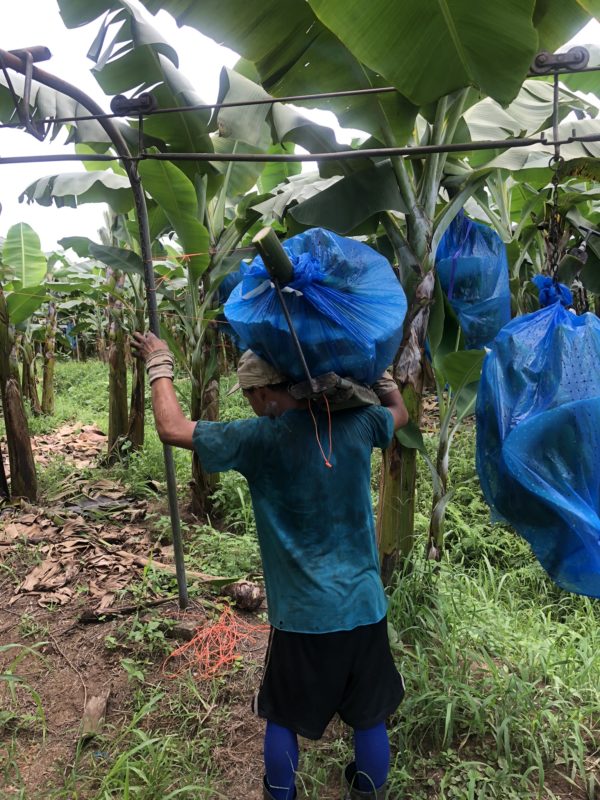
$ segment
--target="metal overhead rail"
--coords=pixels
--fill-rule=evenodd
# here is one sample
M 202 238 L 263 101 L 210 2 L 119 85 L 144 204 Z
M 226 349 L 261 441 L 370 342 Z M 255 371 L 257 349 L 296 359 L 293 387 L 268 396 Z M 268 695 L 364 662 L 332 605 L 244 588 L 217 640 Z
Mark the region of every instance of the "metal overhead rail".
M 466 152 L 476 150 L 505 150 L 536 145 L 554 146 L 577 142 L 600 142 L 600 134 L 575 135 L 562 139 L 548 139 L 544 137 L 491 140 L 448 144 L 400 147 L 388 147 L 301 154 L 235 153 L 228 154 L 211 152 L 182 153 L 178 152 L 142 153 L 138 155 L 76 154 L 52 154 L 41 156 L 22 156 L 0 157 L 0 164 L 79 161 L 84 162 L 108 162 L 112 161 L 137 162 L 144 160 L 182 161 L 243 162 L 257 162 L 261 163 L 331 161 L 354 159 L 395 157 L 410 157 L 440 153 Z

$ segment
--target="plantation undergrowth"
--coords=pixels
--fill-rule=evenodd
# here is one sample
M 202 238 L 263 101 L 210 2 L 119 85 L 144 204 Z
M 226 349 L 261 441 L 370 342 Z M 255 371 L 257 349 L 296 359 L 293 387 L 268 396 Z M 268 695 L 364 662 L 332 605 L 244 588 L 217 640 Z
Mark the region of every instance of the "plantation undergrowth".
M 406 698 L 390 725 L 393 754 L 389 796 L 395 800 L 529 800 L 600 799 L 600 613 L 597 601 L 564 593 L 549 581 L 524 542 L 504 526 L 490 523 L 474 469 L 474 429 L 467 424 L 455 441 L 449 477 L 456 492 L 447 513 L 445 554 L 439 566 L 423 559 L 431 496 L 428 469 L 421 463 L 418 485 L 417 543 L 413 560 L 397 578 L 390 593 L 389 628 L 394 653 L 407 685 Z M 261 723 L 250 716 L 249 702 L 260 676 L 263 651 L 248 652 L 230 672 L 200 683 L 189 672 L 169 681 L 161 673 L 162 660 L 175 646 L 168 636 L 169 614 L 158 609 L 78 631 L 67 651 L 71 610 L 29 608 L 26 614 L 0 616 L 0 797 L 34 800 L 82 800 L 261 797 Z M 214 519 L 199 520 L 183 515 L 188 568 L 223 575 L 258 576 L 260 564 L 248 489 L 236 473 L 224 476 L 215 496 Z M 87 675 L 88 664 L 77 660 L 82 652 L 94 666 L 96 683 L 112 681 L 114 697 L 103 733 L 87 746 L 78 741 L 76 727 L 56 724 L 43 686 L 63 654 Z M 31 421 L 33 433 L 47 433 L 70 419 L 106 428 L 107 384 L 105 364 L 58 364 L 56 415 Z M 147 522 L 156 538 L 168 546 L 170 533 L 163 492 L 157 499 L 153 482 L 163 489 L 162 449 L 148 413 L 145 449 L 119 465 L 89 470 L 89 477 L 119 479 L 133 498 L 153 498 Z M 351 735 L 336 721 L 320 743 L 304 743 L 298 776 L 299 798 L 340 798 L 343 766 L 351 759 Z M 148 567 L 122 602 L 174 593 L 175 580 Z M 0 564 L 0 593 L 8 598 L 24 567 L 39 555 L 24 546 Z M 44 492 L 69 476 L 70 468 L 59 456 L 40 475 Z M 229 397 L 223 392 L 223 419 L 234 419 L 249 414 L 240 393 Z M 183 507 L 190 473 L 190 455 L 182 451 L 175 454 Z M 191 581 L 190 593 L 199 603 L 206 592 Z

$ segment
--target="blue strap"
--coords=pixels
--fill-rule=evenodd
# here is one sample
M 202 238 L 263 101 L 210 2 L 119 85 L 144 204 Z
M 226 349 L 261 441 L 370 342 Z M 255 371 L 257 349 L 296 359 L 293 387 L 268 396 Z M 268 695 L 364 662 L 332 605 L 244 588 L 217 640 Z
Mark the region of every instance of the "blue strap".
M 462 253 L 462 250 L 469 236 L 473 224 L 470 218 L 467 222 L 466 228 L 464 234 L 460 243 L 452 257 L 452 264 L 449 282 L 449 286 L 447 295 L 449 300 L 452 300 L 453 296 L 454 285 L 457 261 Z

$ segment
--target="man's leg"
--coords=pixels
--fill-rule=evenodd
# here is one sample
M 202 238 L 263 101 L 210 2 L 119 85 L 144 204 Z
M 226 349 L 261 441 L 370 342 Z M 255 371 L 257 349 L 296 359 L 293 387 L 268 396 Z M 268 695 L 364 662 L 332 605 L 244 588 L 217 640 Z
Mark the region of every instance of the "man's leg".
M 296 734 L 292 731 L 273 722 L 267 721 L 264 743 L 264 757 L 266 772 L 266 786 L 273 800 L 292 800 L 295 796 L 295 775 L 298 765 L 298 743 Z
M 390 762 L 390 747 L 385 722 L 382 722 L 376 726 L 365 730 L 354 729 L 356 776 L 355 786 L 359 791 L 366 792 L 375 791 L 384 785 L 387 779 Z

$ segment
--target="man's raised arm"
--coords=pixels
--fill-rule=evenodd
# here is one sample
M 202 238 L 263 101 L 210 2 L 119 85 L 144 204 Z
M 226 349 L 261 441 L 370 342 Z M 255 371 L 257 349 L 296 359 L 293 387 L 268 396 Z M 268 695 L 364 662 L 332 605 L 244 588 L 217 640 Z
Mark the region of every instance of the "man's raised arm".
M 401 394 L 394 379 L 390 373 L 387 371 L 373 384 L 372 388 L 379 398 L 381 405 L 389 409 L 392 414 L 394 422 L 394 430 L 397 430 L 407 424 L 409 417 Z
M 157 431 L 160 439 L 163 443 L 188 449 L 193 449 L 192 438 L 196 423 L 186 418 L 179 404 L 173 385 L 173 357 L 166 343 L 150 332 L 144 334 L 134 332 L 131 343 L 135 354 L 145 362 L 152 394 L 152 405 Z

